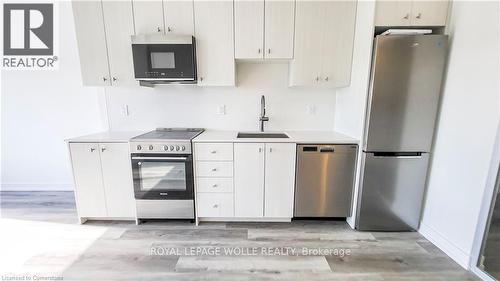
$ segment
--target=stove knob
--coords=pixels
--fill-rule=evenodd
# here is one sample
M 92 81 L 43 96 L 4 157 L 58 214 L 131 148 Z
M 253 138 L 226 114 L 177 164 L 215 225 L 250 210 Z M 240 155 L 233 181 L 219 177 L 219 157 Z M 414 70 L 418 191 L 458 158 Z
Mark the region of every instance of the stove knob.
M 186 147 L 184 146 L 182 146 L 181 149 L 183 151 L 185 151 Z
M 174 150 L 174 146 L 172 144 L 170 147 L 170 151 L 173 151 Z
M 138 150 L 142 150 L 142 146 L 141 145 L 137 145 L 136 149 Z
M 180 149 L 180 147 L 178 146 L 176 146 L 176 151 L 179 151 Z
M 164 151 L 168 151 L 168 146 L 166 145 L 164 145 L 163 148 Z
M 154 149 L 153 145 L 149 145 L 149 150 L 153 150 Z

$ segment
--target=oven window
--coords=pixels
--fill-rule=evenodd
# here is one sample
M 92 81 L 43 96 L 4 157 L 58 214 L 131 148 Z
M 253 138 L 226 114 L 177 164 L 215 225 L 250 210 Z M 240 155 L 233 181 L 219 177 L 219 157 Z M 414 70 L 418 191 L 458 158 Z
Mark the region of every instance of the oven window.
M 186 191 L 186 170 L 184 162 L 142 162 L 139 169 L 141 181 L 142 182 L 141 187 L 142 191 L 167 190 Z
M 175 67 L 175 59 L 174 52 L 152 52 L 150 53 L 151 57 L 151 65 L 153 69 L 174 69 Z

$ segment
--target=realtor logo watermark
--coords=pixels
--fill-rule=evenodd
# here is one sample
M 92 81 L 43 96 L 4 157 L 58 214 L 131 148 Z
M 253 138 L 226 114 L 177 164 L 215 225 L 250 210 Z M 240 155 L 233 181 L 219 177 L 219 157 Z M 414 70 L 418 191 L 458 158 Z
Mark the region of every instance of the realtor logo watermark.
M 54 3 L 5 3 L 3 6 L 3 40 L 4 38 L 2 65 L 3 69 L 18 69 L 49 70 L 56 69 L 58 65 L 58 57 L 56 51 L 56 42 L 57 44 L 55 29 L 56 25 L 55 16 L 56 9 Z

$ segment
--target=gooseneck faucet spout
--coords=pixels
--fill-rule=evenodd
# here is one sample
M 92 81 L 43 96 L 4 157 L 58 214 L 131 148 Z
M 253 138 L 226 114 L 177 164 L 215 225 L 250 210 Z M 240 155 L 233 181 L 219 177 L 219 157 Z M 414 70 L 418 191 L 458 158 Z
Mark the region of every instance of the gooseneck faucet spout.
M 269 118 L 265 116 L 266 112 L 265 107 L 265 97 L 263 94 L 261 97 L 261 114 L 259 119 L 260 123 L 260 131 L 263 132 L 264 132 L 264 123 L 265 121 L 269 121 Z

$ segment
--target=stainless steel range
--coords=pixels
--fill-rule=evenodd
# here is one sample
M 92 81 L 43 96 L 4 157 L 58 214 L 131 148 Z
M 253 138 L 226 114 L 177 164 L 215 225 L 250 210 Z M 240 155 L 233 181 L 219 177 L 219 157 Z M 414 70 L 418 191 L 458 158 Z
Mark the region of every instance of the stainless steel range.
M 159 128 L 145 134 L 130 139 L 130 146 L 137 215 L 137 224 L 142 219 L 194 219 L 194 187 L 193 166 L 192 147 L 191 140 L 205 130 L 198 128 Z

